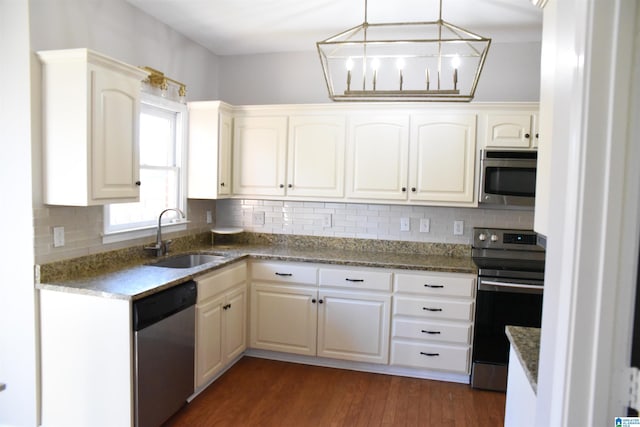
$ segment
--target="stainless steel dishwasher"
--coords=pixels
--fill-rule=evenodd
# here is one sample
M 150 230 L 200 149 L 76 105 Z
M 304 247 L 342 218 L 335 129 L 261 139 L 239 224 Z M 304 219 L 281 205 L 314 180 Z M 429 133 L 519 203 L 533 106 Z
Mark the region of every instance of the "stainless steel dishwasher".
M 186 400 L 194 391 L 195 312 L 196 286 L 195 281 L 189 281 L 134 302 L 133 307 L 135 390 L 135 426 L 140 427 L 158 427 L 172 415 L 179 410 Z

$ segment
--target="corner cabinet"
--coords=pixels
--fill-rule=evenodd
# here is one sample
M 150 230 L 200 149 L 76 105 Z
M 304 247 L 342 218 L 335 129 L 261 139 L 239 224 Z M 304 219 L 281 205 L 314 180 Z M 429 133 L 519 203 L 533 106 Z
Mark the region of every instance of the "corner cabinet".
M 215 199 L 229 197 L 232 189 L 231 174 L 231 158 L 233 127 L 233 117 L 230 106 L 219 101 L 189 102 L 189 133 L 188 166 L 188 197 L 196 199 Z
M 87 206 L 121 202 L 134 202 L 139 200 L 139 140 L 140 82 L 147 77 L 147 73 L 136 67 L 128 65 L 87 49 L 72 49 L 37 52 L 42 64 L 43 86 L 43 133 L 44 203 L 55 205 Z
M 245 351 L 246 347 L 247 289 L 246 280 L 246 263 L 242 262 L 196 278 L 197 288 L 196 319 L 196 337 L 195 384 L 196 389 L 204 387 Z

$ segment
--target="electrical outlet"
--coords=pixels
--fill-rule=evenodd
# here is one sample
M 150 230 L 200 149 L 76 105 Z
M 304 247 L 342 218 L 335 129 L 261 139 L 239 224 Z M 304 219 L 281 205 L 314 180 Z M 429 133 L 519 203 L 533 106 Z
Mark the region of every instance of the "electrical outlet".
M 410 218 L 406 217 L 402 217 L 401 219 L 400 217 L 400 231 L 410 231 Z
M 212 211 L 208 210 L 206 212 L 206 223 L 208 224 L 212 223 Z
M 264 225 L 265 223 L 265 214 L 262 210 L 257 212 L 253 212 L 252 217 L 252 221 L 253 225 Z
M 464 221 L 459 220 L 455 220 L 454 223 L 453 234 L 456 235 L 463 235 L 464 233 Z
M 65 242 L 64 227 L 59 226 L 61 227 L 54 227 L 53 230 L 53 246 L 56 247 L 61 247 L 65 245 Z
M 420 221 L 420 232 L 422 233 L 426 233 L 430 232 L 430 219 L 428 218 L 421 218 Z
M 332 227 L 332 214 L 328 214 L 323 214 L 322 217 L 323 228 L 328 228 Z

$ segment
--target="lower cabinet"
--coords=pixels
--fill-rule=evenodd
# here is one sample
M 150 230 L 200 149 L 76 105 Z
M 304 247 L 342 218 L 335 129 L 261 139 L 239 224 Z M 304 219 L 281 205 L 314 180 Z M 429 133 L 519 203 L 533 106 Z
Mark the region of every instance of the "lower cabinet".
M 476 276 L 468 274 L 407 272 L 396 274 L 394 278 L 394 298 L 392 328 L 391 363 L 393 365 L 469 374 L 472 342 Z
M 196 279 L 198 290 L 196 309 L 196 359 L 195 382 L 196 388 L 204 386 L 223 369 L 246 349 L 247 288 L 246 281 L 246 263 L 242 262 L 203 276 Z
M 387 293 L 368 291 L 367 284 L 373 273 L 355 270 L 335 270 L 319 268 L 312 264 L 304 265 L 289 263 L 256 262 L 252 264 L 250 346 L 254 348 L 305 355 L 374 363 L 388 363 L 389 324 L 390 314 L 390 273 L 374 272 L 386 278 L 389 283 Z M 340 271 L 347 279 L 324 282 L 324 277 L 336 271 Z M 361 289 L 352 289 L 356 283 Z M 317 279 L 320 275 L 320 289 Z M 325 289 L 329 286 L 339 289 Z

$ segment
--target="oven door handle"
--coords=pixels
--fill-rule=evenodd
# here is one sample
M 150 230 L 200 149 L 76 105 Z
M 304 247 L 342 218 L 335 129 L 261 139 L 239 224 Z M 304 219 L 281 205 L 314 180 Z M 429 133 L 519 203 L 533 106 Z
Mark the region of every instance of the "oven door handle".
M 543 286 L 529 284 L 519 283 L 503 282 L 491 280 L 480 279 L 478 285 L 478 290 L 484 291 L 503 292 L 513 292 L 530 293 L 543 294 Z

